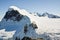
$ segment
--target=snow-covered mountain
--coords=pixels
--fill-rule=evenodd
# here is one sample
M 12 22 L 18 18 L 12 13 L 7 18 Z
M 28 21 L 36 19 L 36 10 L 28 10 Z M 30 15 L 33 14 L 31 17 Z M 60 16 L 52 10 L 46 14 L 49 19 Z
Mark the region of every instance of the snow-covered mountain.
M 60 16 L 52 14 L 50 14 L 46 12 L 42 14 L 41 14 L 37 12 L 36 14 L 36 12 L 32 14 L 34 14 L 34 16 L 45 17 L 45 16 L 49 18 L 60 18 Z
M 17 7 L 16 6 L 11 6 L 11 7 L 10 6 L 4 17 L 2 19 L 0 23 L 0 39 L 3 39 L 3 40 L 15 40 L 16 39 L 16 40 L 18 39 L 18 40 L 33 40 L 34 39 L 34 40 L 38 40 L 39 39 L 39 40 L 42 39 L 43 40 L 44 39 L 44 40 L 60 40 L 60 31 L 59 30 L 60 30 L 60 19 L 57 18 L 57 19 L 51 19 L 47 17 L 39 17 L 39 16 L 37 16 L 36 15 L 34 16 L 34 14 L 31 14 L 25 10 L 23 9 L 20 9 Z M 48 14 L 43 14 L 42 16 L 45 16 L 48 15 Z M 50 16 L 49 17 L 52 16 L 49 14 Z M 24 39 L 24 38 L 26 38 Z M 39 14 L 38 14 L 39 15 Z M 52 15 L 53 16 L 53 15 Z M 27 38 L 27 39 L 26 39 Z
M 46 12 L 47 13 L 43 13 L 42 16 L 47 16 L 49 18 L 60 18 L 60 16 L 54 15 L 55 14 L 50 14 Z

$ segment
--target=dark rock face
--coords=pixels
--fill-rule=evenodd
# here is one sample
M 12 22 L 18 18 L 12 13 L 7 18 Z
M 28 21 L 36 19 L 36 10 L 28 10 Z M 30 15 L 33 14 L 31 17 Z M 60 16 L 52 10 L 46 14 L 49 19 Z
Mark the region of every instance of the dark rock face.
M 38 28 L 36 24 L 35 23 L 35 22 L 32 23 L 28 26 L 32 26 L 34 28 L 32 29 L 37 29 Z
M 32 39 L 28 37 L 25 37 L 21 40 L 32 40 Z
M 15 21 L 20 21 L 21 18 L 22 20 L 23 15 L 21 15 L 17 10 L 13 10 L 11 11 L 7 11 L 5 17 L 4 15 L 4 20 L 5 18 L 7 22 L 8 19 Z

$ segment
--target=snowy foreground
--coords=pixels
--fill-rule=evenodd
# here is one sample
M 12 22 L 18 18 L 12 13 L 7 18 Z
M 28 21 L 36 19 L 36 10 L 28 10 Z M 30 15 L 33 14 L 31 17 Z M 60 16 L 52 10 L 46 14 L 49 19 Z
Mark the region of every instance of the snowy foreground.
M 1 20 L 1 22 L 0 22 L 0 40 L 15 40 L 17 36 L 18 38 L 20 38 L 20 40 L 23 40 L 24 37 L 28 37 L 31 38 L 31 40 L 60 40 L 60 18 L 49 18 L 46 16 L 45 17 L 34 16 L 34 14 L 30 14 L 30 13 L 23 9 L 20 9 L 14 6 L 12 6 L 8 10 L 6 14 L 3 19 Z M 37 26 L 35 27 L 34 25 L 32 26 L 32 25 L 30 25 L 32 23 L 36 24 Z M 15 12 L 17 10 L 20 13 L 16 14 L 16 12 Z M 27 26 L 26 30 L 24 31 L 25 28 L 24 27 Z M 14 10 L 13 12 L 12 10 Z M 18 16 L 18 15 L 20 15 Z M 19 19 L 17 20 L 17 19 Z M 15 14 L 14 14 L 15 13 Z M 16 15 L 15 15 L 16 14 Z M 22 15 L 23 15 L 23 16 Z M 27 30 L 27 31 L 26 30 Z M 25 39 L 24 40 L 25 40 Z M 29 39 L 28 40 L 29 40 Z

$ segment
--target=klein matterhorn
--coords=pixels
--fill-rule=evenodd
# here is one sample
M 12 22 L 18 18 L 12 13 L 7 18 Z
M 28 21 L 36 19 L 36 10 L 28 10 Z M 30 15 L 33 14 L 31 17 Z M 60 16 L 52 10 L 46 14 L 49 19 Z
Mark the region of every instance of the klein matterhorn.
M 10 6 L 8 10 L 0 22 L 0 40 L 60 40 L 60 17 L 56 15 L 45 13 L 41 15 L 36 13 L 36 14 L 28 12 L 27 11 L 23 9 L 19 9 L 18 7 L 14 6 Z

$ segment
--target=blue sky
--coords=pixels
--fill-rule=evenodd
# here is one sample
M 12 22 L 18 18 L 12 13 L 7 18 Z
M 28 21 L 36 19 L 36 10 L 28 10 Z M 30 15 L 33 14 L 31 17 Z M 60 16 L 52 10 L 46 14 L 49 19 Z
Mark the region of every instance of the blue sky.
M 30 12 L 37 12 L 42 13 L 47 12 L 53 14 L 60 14 L 60 0 L 0 0 L 0 18 L 2 18 L 7 10 L 8 10 L 9 6 L 13 6 L 13 5 L 18 7 L 22 9 L 24 9 Z

